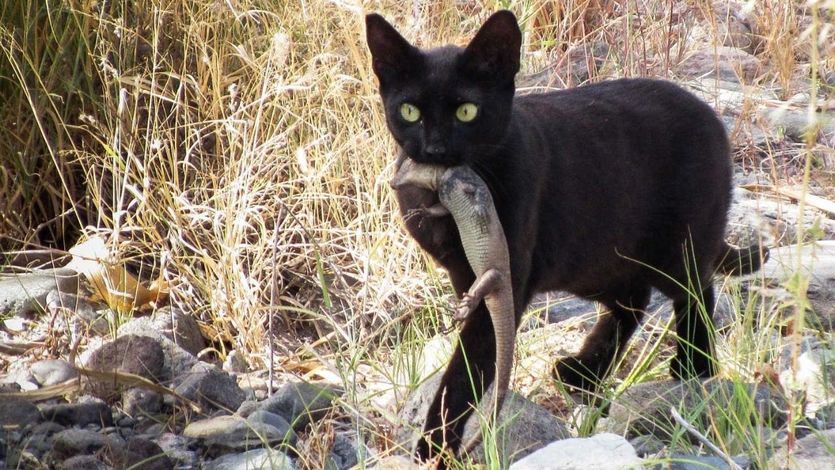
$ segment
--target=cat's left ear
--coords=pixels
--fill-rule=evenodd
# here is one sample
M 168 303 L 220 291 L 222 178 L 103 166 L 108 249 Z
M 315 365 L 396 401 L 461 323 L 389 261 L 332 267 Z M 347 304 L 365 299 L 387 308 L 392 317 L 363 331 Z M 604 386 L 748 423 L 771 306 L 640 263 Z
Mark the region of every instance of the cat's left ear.
M 420 57 L 419 51 L 397 32 L 395 28 L 379 14 L 368 14 L 366 18 L 366 33 L 367 43 L 372 56 L 372 67 L 382 84 L 394 81 L 413 70 Z
M 520 67 L 521 32 L 514 14 L 507 10 L 502 10 L 491 15 L 478 31 L 476 35 L 466 48 L 464 56 L 464 66 L 471 72 L 488 79 L 501 81 L 512 80 Z

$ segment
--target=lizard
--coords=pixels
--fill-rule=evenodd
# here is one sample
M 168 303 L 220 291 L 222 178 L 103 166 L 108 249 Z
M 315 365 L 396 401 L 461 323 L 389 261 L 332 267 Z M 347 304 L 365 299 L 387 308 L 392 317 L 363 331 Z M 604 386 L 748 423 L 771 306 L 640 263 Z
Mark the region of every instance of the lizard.
M 395 163 L 396 172 L 390 183 L 393 189 L 411 185 L 437 192 L 440 202 L 430 207 L 416 209 L 408 216 L 423 215 L 431 217 L 452 216 L 456 224 L 466 257 L 476 277 L 470 288 L 463 295 L 454 311 L 453 318 L 462 323 L 484 299 L 494 328 L 496 344 L 496 376 L 494 390 L 493 408 L 485 415 L 489 417 L 500 412 L 509 385 L 514 351 L 516 329 L 510 273 L 510 265 L 507 241 L 490 192 L 486 184 L 469 166 L 463 165 L 449 167 L 418 163 L 401 153 Z M 462 449 L 466 452 L 472 451 L 482 438 L 479 430 Z

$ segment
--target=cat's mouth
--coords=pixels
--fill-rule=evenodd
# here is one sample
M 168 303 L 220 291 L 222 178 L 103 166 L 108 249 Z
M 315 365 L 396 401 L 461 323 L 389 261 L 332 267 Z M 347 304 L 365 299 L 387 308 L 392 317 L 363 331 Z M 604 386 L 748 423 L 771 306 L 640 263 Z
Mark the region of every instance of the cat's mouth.
M 425 164 L 439 165 L 449 167 L 461 165 L 464 161 L 463 156 L 458 153 L 445 153 L 441 154 L 435 153 L 428 153 L 424 151 L 411 158 L 417 162 Z

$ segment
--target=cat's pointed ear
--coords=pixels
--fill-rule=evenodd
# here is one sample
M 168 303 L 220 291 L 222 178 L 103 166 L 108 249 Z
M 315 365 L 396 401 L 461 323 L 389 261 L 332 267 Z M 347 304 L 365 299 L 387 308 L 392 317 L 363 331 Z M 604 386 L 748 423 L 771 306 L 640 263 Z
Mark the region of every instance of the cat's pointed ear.
M 491 15 L 478 31 L 476 35 L 466 48 L 464 58 L 464 66 L 470 72 L 488 79 L 501 81 L 512 80 L 520 66 L 521 33 L 515 15 L 507 10 L 502 10 Z
M 380 15 L 375 13 L 366 16 L 366 37 L 368 46 L 372 56 L 372 66 L 374 71 L 381 83 L 393 79 L 410 70 L 414 66 L 419 55 L 419 51 L 397 32 L 395 28 Z

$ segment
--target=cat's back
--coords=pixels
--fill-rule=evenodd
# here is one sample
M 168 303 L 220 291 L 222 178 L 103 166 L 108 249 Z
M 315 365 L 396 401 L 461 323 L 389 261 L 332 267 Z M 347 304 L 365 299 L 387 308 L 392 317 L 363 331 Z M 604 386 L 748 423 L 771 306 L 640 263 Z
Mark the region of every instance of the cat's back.
M 514 101 L 515 114 L 535 117 L 541 124 L 556 123 L 561 117 L 564 124 L 594 122 L 605 125 L 638 124 L 649 126 L 654 123 L 668 130 L 671 126 L 683 129 L 690 129 L 694 126 L 715 128 L 721 124 L 712 109 L 703 101 L 674 83 L 664 80 L 640 78 L 611 80 L 567 89 L 538 93 L 518 94 Z M 617 123 L 618 118 L 631 120 Z
M 550 266 L 561 266 L 553 272 L 568 273 L 565 278 L 552 278 L 546 288 L 568 290 L 582 295 L 605 287 L 606 282 L 618 283 L 632 276 L 634 268 L 616 253 L 662 265 L 680 245 L 668 241 L 677 239 L 681 228 L 698 227 L 703 231 L 694 236 L 713 242 L 721 236 L 730 193 L 730 169 L 729 146 L 723 125 L 711 108 L 697 97 L 670 82 L 646 79 L 621 79 L 564 90 L 517 96 L 513 107 L 514 139 L 520 154 L 526 155 L 527 181 L 535 181 L 539 203 L 534 206 L 540 222 L 537 239 L 535 272 L 551 271 Z

